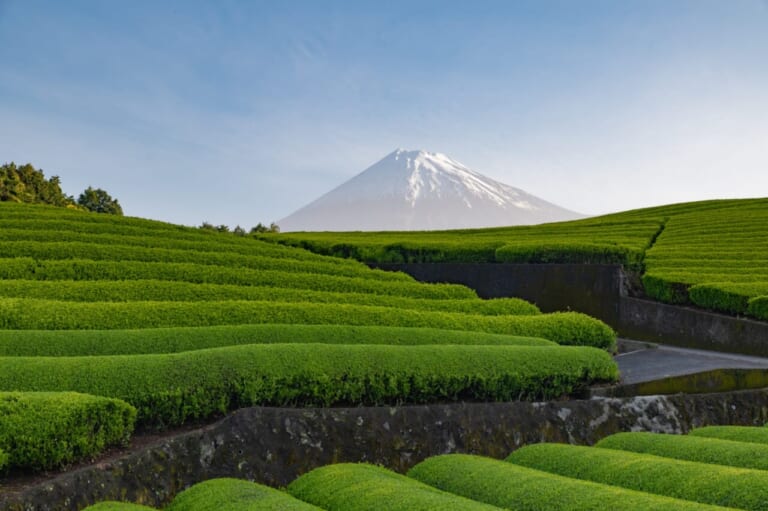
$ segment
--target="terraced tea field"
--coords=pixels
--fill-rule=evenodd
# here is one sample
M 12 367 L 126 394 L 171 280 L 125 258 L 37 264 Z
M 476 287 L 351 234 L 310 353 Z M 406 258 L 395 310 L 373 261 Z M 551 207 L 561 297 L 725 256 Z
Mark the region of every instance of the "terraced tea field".
M 768 199 L 746 199 L 696 202 L 636 210 L 577 221 L 531 226 L 455 231 L 409 232 L 290 233 L 261 235 L 263 239 L 286 245 L 306 248 L 320 254 L 349 257 L 368 262 L 502 262 L 525 263 L 616 263 L 641 274 L 645 293 L 651 298 L 668 303 L 693 305 L 717 311 L 768 320 Z
M 665 510 L 768 509 L 768 431 L 767 427 L 706 427 L 694 430 L 688 435 L 671 435 L 648 433 L 620 433 L 605 438 L 594 447 L 582 447 L 563 444 L 532 444 L 515 451 L 503 461 L 474 455 L 454 454 L 431 457 L 414 466 L 404 476 L 373 465 L 341 463 L 317 468 L 297 478 L 282 491 L 249 482 L 230 479 L 215 479 L 197 484 L 179 494 L 166 509 L 170 511 L 216 509 L 245 509 L 267 509 L 348 511 L 378 509 L 397 511 L 446 509 L 489 510 L 493 509 L 575 511 L 606 509 L 639 510 Z M 123 503 L 106 502 L 87 508 L 91 510 L 115 510 L 152 509 Z
M 94 456 L 107 447 L 126 443 L 134 430 L 156 430 L 215 418 L 245 406 L 340 406 L 554 398 L 569 395 L 593 383 L 615 381 L 619 375 L 609 352 L 615 347 L 615 333 L 602 322 L 578 313 L 542 314 L 535 306 L 517 299 L 480 300 L 472 290 L 458 285 L 418 283 L 405 274 L 371 270 L 364 264 L 238 236 L 146 220 L 0 202 L 0 468 L 5 475 L 59 467 Z

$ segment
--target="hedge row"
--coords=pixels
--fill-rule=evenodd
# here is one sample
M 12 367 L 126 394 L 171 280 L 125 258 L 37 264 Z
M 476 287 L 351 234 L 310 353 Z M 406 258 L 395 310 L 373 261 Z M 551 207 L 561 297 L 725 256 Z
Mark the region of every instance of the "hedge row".
M 198 283 L 244 285 L 304 289 L 319 291 L 367 293 L 424 298 L 458 299 L 465 298 L 477 298 L 477 294 L 467 287 L 453 284 L 425 284 L 414 281 L 398 280 L 388 281 L 376 280 L 360 277 L 350 277 L 241 268 L 234 268 L 188 263 L 172 263 L 131 261 L 51 260 L 37 261 L 31 258 L 0 259 L 0 279 L 15 280 L 83 280 L 87 281 L 102 280 L 110 281 L 131 280 L 159 280 Z
M 521 226 L 485 229 L 420 232 L 332 233 L 292 233 L 259 235 L 259 239 L 294 247 L 303 248 L 319 254 L 350 258 L 368 262 L 496 262 L 500 260 L 498 250 L 513 241 L 527 245 L 596 244 L 602 246 L 624 246 L 631 252 L 625 256 L 633 257 L 647 247 L 661 226 L 661 220 L 655 218 L 618 221 L 594 221 L 590 220 L 533 226 Z M 574 257 L 572 250 L 563 254 L 566 259 Z M 569 262 L 566 260 L 557 260 L 552 262 Z M 610 262 L 616 256 L 610 255 Z
M 159 236 L 152 236 L 124 233 L 90 233 L 62 230 L 50 230 L 8 228 L 0 230 L 0 241 L 72 242 L 122 245 L 141 247 L 208 252 L 222 252 L 230 254 L 256 255 L 297 260 L 309 260 L 344 266 L 358 266 L 359 262 L 333 257 L 325 256 L 302 250 L 248 238 L 208 236 L 202 234 L 191 236 L 186 235 L 181 238 L 175 237 L 173 232 L 164 231 L 169 235 Z
M 689 303 L 688 289 L 693 283 L 695 276 L 678 276 L 650 273 L 646 273 L 641 279 L 646 294 L 650 297 L 663 302 L 673 304 L 682 304 Z
M 749 300 L 747 312 L 752 316 L 759 319 L 763 320 L 768 321 L 768 296 L 759 296 Z
M 414 282 L 412 278 L 404 273 L 373 270 L 360 263 L 351 262 L 347 265 L 342 265 L 310 260 L 299 260 L 258 255 L 235 254 L 217 251 L 213 252 L 130 246 L 124 245 L 75 242 L 0 241 L 0 257 L 6 258 L 29 257 L 39 260 L 59 260 L 78 259 L 98 261 L 128 261 L 166 263 L 190 263 L 209 266 L 221 266 L 233 269 L 247 268 L 255 270 L 269 270 L 293 273 L 304 273 L 364 278 L 377 280 Z M 254 246 L 254 254 L 258 253 Z
M 465 400 L 502 401 L 521 399 L 549 399 L 573 392 L 595 382 L 616 380 L 619 374 L 616 365 L 607 352 L 585 347 L 477 346 L 418 346 L 273 344 L 237 346 L 173 354 L 76 357 L 0 357 L 0 390 L 44 391 L 67 390 L 123 399 L 137 408 L 139 422 L 145 426 L 163 426 L 180 424 L 190 419 L 206 417 L 238 407 L 259 405 L 284 406 L 378 405 L 385 403 L 428 403 Z
M 67 221 L 74 221 L 81 223 L 114 224 L 136 226 L 152 229 L 187 231 L 194 231 L 198 229 L 168 223 L 160 221 L 134 217 L 98 214 L 90 212 L 39 204 L 3 202 L 0 211 L 0 221 L 12 222 L 17 221 L 38 221 L 42 220 Z
M 0 230 L 9 229 L 21 229 L 31 231 L 59 231 L 65 233 L 71 232 L 85 234 L 141 236 L 151 238 L 167 238 L 192 241 L 204 239 L 219 241 L 223 243 L 245 241 L 234 236 L 165 224 L 158 227 L 150 227 L 143 225 L 136 225 L 129 222 L 111 222 L 106 218 L 97 218 L 92 221 L 84 221 L 86 217 L 53 219 L 49 218 L 9 218 L 0 216 Z
M 141 505 L 123 502 L 108 501 L 99 503 L 87 507 L 82 511 L 157 511 L 153 508 Z
M 768 259 L 765 254 L 766 238 L 768 231 L 768 211 L 766 200 L 725 203 L 723 208 L 675 216 L 668 221 L 665 229 L 653 247 L 646 253 L 645 262 L 648 272 L 643 278 L 646 292 L 650 297 L 667 302 L 681 304 L 690 303 L 710 309 L 739 314 L 753 314 L 749 309 L 749 299 L 768 292 L 749 288 L 760 281 L 768 282 Z
M 720 272 L 724 270 L 735 273 L 750 273 L 764 269 L 768 260 L 764 257 L 754 258 L 743 252 L 739 253 L 711 254 L 700 257 L 689 257 L 681 258 L 674 255 L 660 258 L 656 255 L 645 258 L 648 265 L 653 267 L 655 271 L 689 271 L 693 269 L 697 272 L 705 271 L 710 273 L 714 271 Z
M 164 511 L 250 511 L 267 510 L 296 511 L 322 511 L 318 507 L 299 500 L 285 492 L 259 484 L 243 480 L 227 478 L 217 478 L 198 483 L 177 495 Z
M 523 316 L 487 316 L 456 313 L 407 310 L 385 307 L 342 304 L 259 302 L 255 301 L 189 302 L 99 302 L 93 303 L 53 301 L 29 299 L 0 299 L 0 329 L 40 330 L 119 329 L 236 324 L 282 323 L 287 324 L 333 324 L 426 327 L 457 330 L 465 330 L 544 338 L 560 344 L 593 346 L 609 350 L 615 347 L 616 334 L 610 327 L 598 320 L 582 314 L 573 312 Z
M 583 511 L 609 509 L 632 511 L 664 510 L 675 511 L 717 509 L 723 508 L 606 485 L 560 476 L 483 457 L 458 454 L 430 457 L 409 470 L 408 476 L 439 489 L 477 501 L 483 502 L 503 508 L 521 511 Z
M 120 400 L 68 392 L 0 392 L 0 448 L 7 453 L 7 467 L 37 470 L 61 467 L 74 461 L 94 455 L 102 451 L 108 446 L 127 442 L 133 430 L 137 411 L 131 406 Z M 7 390 L 16 388 L 13 384 L 6 384 L 3 388 Z M 45 379 L 45 375 L 37 374 L 28 377 Z M 55 391 L 60 390 L 54 387 L 46 390 Z
M 513 263 L 566 263 L 589 264 L 620 264 L 636 270 L 642 269 L 644 250 L 636 249 L 618 245 L 580 242 L 579 241 L 554 243 L 543 241 L 527 241 L 505 245 L 497 250 L 495 256 L 497 261 Z
M 741 442 L 761 444 L 768 444 L 768 427 L 754 427 L 732 426 L 709 426 L 691 430 L 689 434 L 691 436 L 703 437 Z
M 768 471 L 745 469 L 687 461 L 676 460 L 657 456 L 606 449 L 559 444 L 534 444 L 522 448 L 512 453 L 506 460 L 516 464 L 565 476 L 708 504 L 752 510 L 768 510 Z
M 756 297 L 768 294 L 768 282 L 742 283 L 727 283 L 710 283 L 694 285 L 688 291 L 691 301 L 698 306 L 739 314 L 743 314 L 748 312 L 750 300 Z
M 288 485 L 287 492 L 304 501 L 309 502 L 329 511 L 381 510 L 394 511 L 473 510 L 491 511 L 499 508 L 474 501 L 442 491 L 386 469 L 372 465 L 344 463 L 317 468 L 301 476 Z
M 329 236 L 327 240 L 292 239 L 290 233 L 287 237 L 258 235 L 260 239 L 289 247 L 304 249 L 316 254 L 366 262 L 389 263 L 485 262 L 494 262 L 496 249 L 505 242 L 498 240 L 469 240 L 465 236 L 463 241 L 445 242 L 426 242 L 422 240 L 393 242 L 377 240 L 371 243 L 364 239 L 354 239 L 349 242 L 339 242 L 336 237 Z M 334 233 L 343 238 L 349 233 Z
M 745 296 L 748 292 L 762 293 L 763 286 L 762 282 L 768 281 L 768 270 L 761 270 L 743 274 L 710 273 L 697 274 L 691 271 L 683 273 L 655 271 L 644 275 L 642 280 L 646 293 L 651 297 L 667 303 L 678 304 L 693 303 L 700 306 L 728 312 L 744 313 L 760 319 L 768 320 L 768 299 L 764 296 Z M 697 281 L 704 281 L 697 285 Z
M 621 450 L 654 455 L 683 460 L 753 469 L 768 470 L 768 445 L 757 445 L 750 443 L 694 436 L 669 435 L 643 432 L 617 433 L 597 442 L 596 447 Z
M 365 293 L 343 293 L 262 286 L 244 286 L 213 284 L 198 284 L 186 282 L 154 280 L 116 281 L 56 281 L 0 280 L 0 297 L 28 298 L 67 301 L 93 302 L 98 301 L 114 302 L 135 301 L 218 301 L 235 300 L 328 303 L 342 303 L 394 307 L 406 309 L 456 312 L 485 315 L 528 315 L 539 314 L 540 310 L 534 305 L 519 298 L 499 298 L 486 300 L 474 299 L 429 299 Z
M 335 344 L 434 345 L 490 345 L 557 346 L 554 342 L 540 338 L 514 336 L 470 331 L 444 330 L 429 328 L 335 325 L 260 324 L 256 325 L 226 325 L 210 327 L 187 327 L 121 330 L 0 330 L 0 356 L 73 356 L 171 353 L 236 345 L 261 344 L 307 344 L 312 343 Z

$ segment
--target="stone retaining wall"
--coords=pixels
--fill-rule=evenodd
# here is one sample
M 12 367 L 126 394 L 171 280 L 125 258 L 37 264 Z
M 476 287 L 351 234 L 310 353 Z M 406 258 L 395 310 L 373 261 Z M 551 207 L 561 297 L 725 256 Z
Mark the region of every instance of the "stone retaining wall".
M 176 493 L 199 481 L 222 476 L 248 479 L 280 487 L 313 468 L 330 463 L 350 461 L 377 463 L 401 472 L 429 456 L 452 452 L 472 453 L 501 458 L 522 445 L 545 441 L 591 444 L 612 433 L 632 430 L 683 433 L 694 427 L 716 424 L 760 425 L 768 421 L 768 389 L 735 393 L 614 398 L 538 403 L 485 403 L 395 407 L 308 409 L 253 408 L 240 410 L 213 425 L 174 437 L 120 458 L 67 473 L 17 493 L 0 493 L 0 509 L 11 511 L 79 510 L 92 503 L 104 500 L 125 500 L 159 507 L 168 503 Z
M 424 282 L 443 282 L 463 284 L 476 290 L 479 296 L 486 298 L 517 296 L 537 304 L 545 312 L 574 310 L 597 317 L 613 327 L 622 337 L 686 347 L 762 356 L 768 356 L 768 323 L 709 312 L 697 308 L 674 306 L 633 296 L 633 289 L 637 289 L 636 277 L 625 274 L 620 265 L 552 264 L 461 263 L 407 263 L 403 264 L 377 264 L 372 266 L 384 269 L 403 271 Z

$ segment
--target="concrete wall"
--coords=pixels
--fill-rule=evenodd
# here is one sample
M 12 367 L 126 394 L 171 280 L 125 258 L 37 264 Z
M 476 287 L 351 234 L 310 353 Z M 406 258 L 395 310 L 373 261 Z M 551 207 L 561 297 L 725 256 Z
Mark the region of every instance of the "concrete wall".
M 402 472 L 429 456 L 454 452 L 471 453 L 501 458 L 522 445 L 545 441 L 591 444 L 612 433 L 633 430 L 679 433 L 704 425 L 761 425 L 768 421 L 768 390 L 716 394 L 607 398 L 553 402 L 467 403 L 424 406 L 314 409 L 253 408 L 240 410 L 213 425 L 173 437 L 124 456 L 63 474 L 17 491 L 0 491 L 0 509 L 11 511 L 79 510 L 88 505 L 102 500 L 123 500 L 160 507 L 168 503 L 174 495 L 196 482 L 215 477 L 238 477 L 281 487 L 315 467 L 338 462 L 371 462 Z
M 403 271 L 424 282 L 446 282 L 463 284 L 475 289 L 482 298 L 517 296 L 537 304 L 544 311 L 573 310 L 585 313 L 601 319 L 610 325 L 623 337 L 680 346 L 764 356 L 768 356 L 768 323 L 713 313 L 693 308 L 668 305 L 658 302 L 630 296 L 635 285 L 632 276 L 625 275 L 619 265 L 542 264 L 408 263 L 373 265 L 383 269 Z

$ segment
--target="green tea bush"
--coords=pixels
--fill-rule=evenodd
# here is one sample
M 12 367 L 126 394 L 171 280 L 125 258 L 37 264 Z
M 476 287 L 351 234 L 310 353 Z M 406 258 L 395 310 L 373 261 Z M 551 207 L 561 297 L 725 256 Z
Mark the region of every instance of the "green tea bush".
M 131 406 L 120 400 L 68 392 L 0 392 L 0 449 L 6 451 L 8 467 L 37 470 L 57 468 L 78 460 L 97 454 L 109 446 L 127 442 L 133 430 L 137 411 Z M 46 374 L 28 375 L 45 381 Z M 15 387 L 11 382 L 6 382 L 5 389 L 11 389 Z M 59 390 L 52 386 L 51 391 Z
M 706 427 L 696 428 L 690 431 L 689 436 L 703 437 L 751 443 L 768 444 L 768 428 L 764 427 L 728 426 L 708 426 Z
M 372 465 L 343 463 L 317 468 L 301 476 L 288 485 L 287 491 L 298 499 L 311 503 L 329 511 L 379 510 L 383 511 L 484 510 L 494 510 L 499 508 L 467 499 L 442 491 L 386 469 Z
M 768 321 L 768 296 L 759 296 L 749 300 L 747 312 L 752 316 L 759 319 L 763 320 Z
M 30 257 L 39 260 L 60 260 L 77 259 L 99 261 L 127 261 L 171 263 L 189 263 L 212 266 L 222 266 L 233 269 L 246 268 L 257 270 L 270 270 L 293 273 L 323 274 L 350 277 L 358 277 L 376 280 L 414 282 L 410 276 L 400 272 L 388 272 L 371 269 L 361 263 L 352 262 L 346 265 L 327 263 L 322 260 L 299 260 L 258 255 L 247 255 L 222 252 L 205 252 L 197 250 L 183 250 L 113 244 L 104 244 L 77 242 L 0 241 L 0 256 L 6 258 Z
M 394 346 L 372 345 L 273 344 L 237 346 L 172 354 L 75 357 L 0 357 L 0 390 L 46 391 L 67 390 L 123 399 L 137 408 L 139 421 L 147 427 L 180 424 L 190 419 L 206 417 L 238 407 L 259 405 L 280 406 L 372 405 L 402 403 L 428 403 L 446 401 L 504 401 L 520 399 L 549 399 L 573 393 L 594 382 L 614 381 L 619 377 L 616 364 L 607 352 L 589 347 L 485 346 Z
M 656 456 L 608 449 L 560 444 L 534 444 L 522 448 L 512 453 L 506 460 L 515 464 L 560 475 L 651 493 L 708 504 L 752 510 L 768 510 L 768 471 L 738 468 L 672 459 Z
M 540 314 L 540 310 L 534 305 L 519 298 L 471 299 L 435 299 L 364 293 L 346 293 L 263 286 L 246 286 L 211 284 L 198 284 L 185 282 L 157 280 L 95 281 L 67 281 L 0 280 L 0 296 L 9 297 L 88 302 L 101 301 L 207 301 L 240 300 L 321 303 L 344 303 L 362 305 L 376 305 L 406 309 L 457 312 L 486 315 L 523 315 Z
M 692 304 L 720 311 L 750 315 L 759 319 L 768 319 L 768 307 L 759 299 L 751 310 L 745 301 L 768 295 L 766 291 L 743 293 L 720 293 L 712 289 L 696 288 L 689 297 L 690 286 L 704 285 L 737 284 L 744 287 L 768 280 L 768 199 L 696 202 L 641 209 L 570 222 L 485 229 L 428 232 L 326 233 L 313 232 L 270 234 L 259 236 L 269 242 L 308 249 L 318 253 L 378 262 L 497 262 L 530 263 L 600 263 L 621 264 L 637 272 L 646 271 L 642 280 L 647 297 L 674 304 Z
M 593 346 L 609 350 L 615 347 L 616 333 L 601 321 L 579 313 L 556 313 L 526 316 L 486 316 L 456 313 L 408 310 L 384 307 L 343 304 L 261 302 L 249 301 L 199 302 L 68 302 L 28 299 L 0 299 L 0 329 L 39 330 L 116 329 L 268 323 L 303 324 L 333 324 L 426 327 L 457 330 L 465 330 L 543 338 L 562 344 Z
M 0 277 L 7 279 L 33 280 L 102 280 L 111 281 L 134 280 L 154 280 L 181 281 L 195 283 L 226 284 L 305 289 L 320 291 L 366 293 L 405 296 L 415 298 L 437 298 L 446 299 L 477 298 L 477 294 L 467 287 L 453 284 L 427 284 L 404 280 L 383 281 L 359 277 L 351 277 L 241 268 L 235 268 L 187 263 L 142 262 L 136 261 L 46 260 L 36 262 L 28 258 L 0 259 Z
M 6 453 L 1 449 L 0 450 L 0 471 L 1 473 L 8 463 L 10 456 Z
M 514 336 L 470 331 L 444 330 L 428 328 L 335 325 L 257 324 L 253 325 L 225 325 L 210 327 L 149 328 L 126 330 L 0 330 L 0 356 L 74 356 L 170 353 L 235 345 L 295 343 L 413 345 L 489 345 L 556 346 L 554 342 L 539 338 Z
M 409 470 L 408 476 L 436 488 L 474 500 L 503 508 L 524 511 L 586 511 L 606 509 L 620 509 L 626 511 L 654 511 L 714 510 L 723 508 L 601 484 L 560 476 L 483 457 L 459 454 L 430 457 Z
M 85 511 L 157 511 L 153 508 L 141 505 L 123 502 L 107 501 L 88 506 L 82 510 Z
M 206 252 L 218 252 L 230 254 L 255 255 L 294 260 L 314 261 L 343 266 L 360 266 L 360 262 L 315 254 L 308 251 L 251 239 L 242 239 L 235 237 L 212 237 L 201 233 L 190 236 L 185 234 L 181 239 L 175 235 L 173 231 L 164 231 L 162 236 L 120 232 L 120 234 L 107 233 L 80 232 L 68 230 L 45 230 L 25 228 L 9 227 L 0 230 L 0 241 L 73 242 L 107 245 L 111 244 L 166 249 Z
M 28 279 L 33 278 L 37 264 L 35 260 L 31 258 L 13 258 L 9 259 L 0 259 L 0 279 Z
M 497 261 L 515 263 L 569 263 L 592 264 L 619 264 L 635 269 L 641 269 L 644 251 L 612 244 L 605 244 L 563 241 L 558 243 L 551 243 L 543 240 L 506 244 L 497 250 L 495 256 Z
M 647 295 L 662 302 L 673 304 L 684 304 L 689 303 L 688 289 L 695 279 L 670 275 L 661 275 L 653 273 L 646 273 L 642 278 L 642 284 Z
M 587 247 L 576 259 L 582 263 L 586 253 L 594 262 L 625 262 L 618 260 L 626 256 L 632 260 L 630 264 L 637 265 L 640 261 L 636 259 L 650 244 L 662 225 L 664 219 L 655 211 L 644 218 L 616 215 L 596 219 L 531 226 L 517 226 L 485 229 L 415 232 L 355 232 L 333 233 L 311 232 L 271 234 L 259 235 L 261 239 L 275 243 L 306 249 L 319 254 L 356 259 L 368 262 L 422 263 L 445 262 L 496 262 L 514 259 L 511 249 L 502 249 L 505 245 L 519 244 L 531 247 L 537 244 L 550 245 L 556 248 L 566 245 Z M 550 258 L 548 262 L 565 262 L 574 256 L 573 250 L 566 250 L 560 260 L 554 261 Z M 611 246 L 624 248 L 613 250 L 608 248 L 596 249 Z
M 217 478 L 198 483 L 177 495 L 165 511 L 262 511 L 269 510 L 292 511 L 320 511 L 320 508 L 302 501 L 282 491 L 249 481 L 227 478 Z
M 614 434 L 603 439 L 597 443 L 596 447 L 621 450 L 654 455 L 683 460 L 763 470 L 768 470 L 768 445 L 756 445 L 750 443 L 694 436 L 669 435 L 641 432 Z
M 766 292 L 764 283 L 768 281 L 768 252 L 766 242 L 768 231 L 768 202 L 755 201 L 724 202 L 721 207 L 709 210 L 692 211 L 670 218 L 654 246 L 646 253 L 645 262 L 648 272 L 643 278 L 646 292 L 650 297 L 666 302 L 683 304 L 690 303 L 706 308 L 737 314 L 751 314 L 748 305 L 748 300 Z
M 748 312 L 750 299 L 762 295 L 768 294 L 768 282 L 742 283 L 708 283 L 691 286 L 689 290 L 690 299 L 696 305 L 706 308 L 739 314 L 744 314 Z

